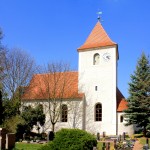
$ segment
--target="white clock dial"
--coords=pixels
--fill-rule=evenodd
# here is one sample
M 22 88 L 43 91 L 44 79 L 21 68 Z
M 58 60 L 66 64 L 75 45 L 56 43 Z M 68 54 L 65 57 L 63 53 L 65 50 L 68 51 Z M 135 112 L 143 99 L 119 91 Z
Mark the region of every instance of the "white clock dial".
M 104 55 L 103 53 L 103 57 L 105 61 L 109 61 L 111 59 L 111 55 L 109 53 L 105 53 Z

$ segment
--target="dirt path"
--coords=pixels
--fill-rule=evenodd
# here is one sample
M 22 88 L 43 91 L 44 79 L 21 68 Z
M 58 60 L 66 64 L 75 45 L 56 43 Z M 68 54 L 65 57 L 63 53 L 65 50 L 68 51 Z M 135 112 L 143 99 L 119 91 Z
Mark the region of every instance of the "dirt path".
M 143 146 L 141 145 L 139 141 L 136 141 L 134 145 L 133 150 L 142 150 Z

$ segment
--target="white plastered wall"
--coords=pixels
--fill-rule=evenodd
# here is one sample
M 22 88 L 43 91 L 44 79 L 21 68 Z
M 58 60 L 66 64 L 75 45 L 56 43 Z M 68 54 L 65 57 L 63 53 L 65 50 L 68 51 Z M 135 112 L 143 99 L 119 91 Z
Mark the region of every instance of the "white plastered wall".
M 61 129 L 62 128 L 76 128 L 83 129 L 82 123 L 83 117 L 83 100 L 79 99 L 75 99 L 68 101 L 67 99 L 65 102 L 65 99 L 62 103 L 62 104 L 66 104 L 68 107 L 68 121 L 66 122 L 61 122 L 60 118 L 59 117 L 58 121 L 55 126 L 55 131 L 57 131 Z M 33 107 L 38 106 L 36 105 L 41 104 L 43 105 L 43 109 L 46 116 L 46 119 L 45 124 L 42 128 L 41 126 L 40 132 L 45 132 L 46 134 L 49 130 L 50 132 L 52 127 L 51 124 L 50 119 L 48 111 L 48 102 L 45 100 L 39 100 L 41 101 L 37 100 L 38 101 L 34 100 L 27 100 L 22 103 L 22 106 L 29 106 L 29 105 Z M 36 132 L 37 132 L 36 127 L 34 127 L 33 131 Z
M 118 119 L 118 135 L 122 135 L 123 133 L 124 132 L 129 135 L 133 135 L 134 133 L 134 126 L 133 125 L 125 126 L 126 122 L 127 123 L 124 118 L 124 113 L 123 112 L 119 112 L 117 113 Z M 123 116 L 123 122 L 121 122 L 121 116 Z
M 91 132 L 95 134 L 98 132 L 100 133 L 105 132 L 109 135 L 115 135 L 116 133 L 116 59 L 116 47 L 108 47 L 110 48 L 96 49 L 83 52 L 79 52 L 79 91 L 85 93 L 86 105 L 86 130 Z M 102 121 L 100 121 L 96 122 L 94 118 L 94 108 L 96 103 L 98 103 L 98 102 L 102 104 Z M 98 65 L 93 65 L 93 57 L 97 52 L 100 56 L 100 60 Z M 105 61 L 103 57 L 104 53 L 108 53 L 111 55 L 111 59 L 109 61 Z M 97 86 L 98 90 L 96 92 L 95 90 L 95 86 Z

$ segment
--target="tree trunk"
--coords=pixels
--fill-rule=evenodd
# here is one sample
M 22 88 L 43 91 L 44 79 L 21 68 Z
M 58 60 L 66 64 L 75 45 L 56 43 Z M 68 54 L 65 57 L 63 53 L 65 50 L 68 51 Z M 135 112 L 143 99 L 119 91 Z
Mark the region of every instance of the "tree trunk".
M 143 131 L 143 136 L 146 137 L 146 133 L 147 131 L 145 125 Z
M 53 122 L 52 124 L 52 128 L 53 134 L 55 129 L 55 124 Z

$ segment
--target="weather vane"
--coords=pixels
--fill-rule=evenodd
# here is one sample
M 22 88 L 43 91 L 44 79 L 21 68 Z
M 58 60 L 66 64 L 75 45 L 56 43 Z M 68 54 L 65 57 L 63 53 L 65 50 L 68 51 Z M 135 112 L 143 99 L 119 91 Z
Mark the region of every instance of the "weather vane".
M 102 21 L 100 16 L 102 13 L 100 10 L 98 13 L 97 11 L 98 17 L 96 18 L 100 21 Z

